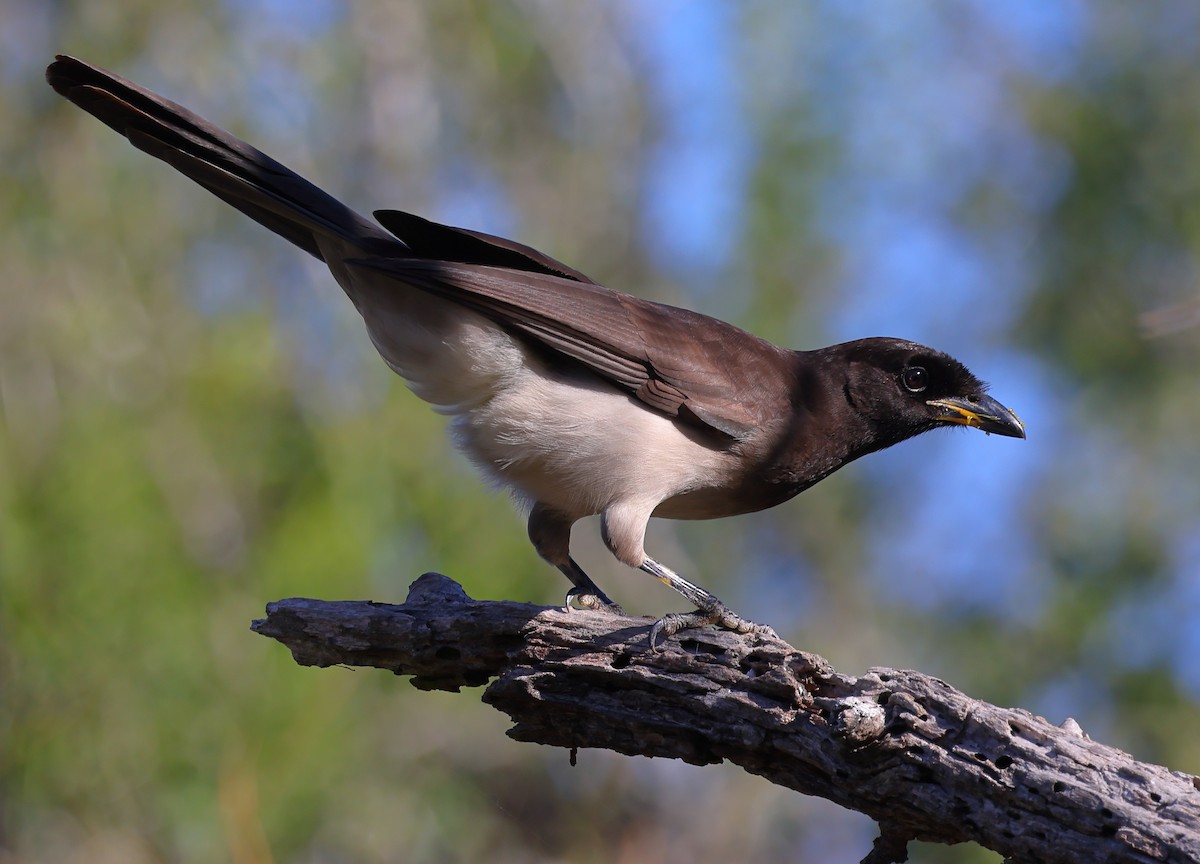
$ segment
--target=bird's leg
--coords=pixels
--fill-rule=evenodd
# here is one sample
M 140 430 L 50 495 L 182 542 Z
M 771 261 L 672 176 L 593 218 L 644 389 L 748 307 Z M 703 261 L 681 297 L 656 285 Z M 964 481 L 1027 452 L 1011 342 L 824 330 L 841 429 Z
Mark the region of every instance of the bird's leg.
M 569 579 L 573 586 L 567 593 L 564 606 L 568 611 L 574 608 L 607 611 L 623 615 L 623 609 L 605 594 L 570 556 L 568 552 L 571 526 L 574 521 L 557 511 L 539 503 L 532 508 L 528 522 L 528 532 L 530 540 L 541 557 L 558 568 Z
M 647 556 L 639 567 L 675 590 L 696 606 L 698 610 L 688 613 L 671 613 L 661 618 L 652 626 L 649 636 L 650 650 L 657 650 L 659 637 L 668 637 L 685 630 L 712 624 L 739 633 L 760 633 L 772 637 L 776 635 L 770 627 L 753 623 L 736 614 L 717 597 L 703 588 L 692 583 Z
M 605 543 L 617 559 L 630 566 L 641 569 L 675 590 L 698 608 L 695 612 L 670 614 L 656 621 L 649 634 L 650 650 L 657 650 L 658 639 L 662 636 L 670 636 L 685 630 L 712 624 L 740 633 L 758 632 L 775 636 L 770 628 L 747 621 L 736 614 L 713 594 L 690 582 L 648 556 L 644 550 L 644 537 L 647 524 L 657 500 L 634 500 L 612 504 L 601 513 L 601 532 Z

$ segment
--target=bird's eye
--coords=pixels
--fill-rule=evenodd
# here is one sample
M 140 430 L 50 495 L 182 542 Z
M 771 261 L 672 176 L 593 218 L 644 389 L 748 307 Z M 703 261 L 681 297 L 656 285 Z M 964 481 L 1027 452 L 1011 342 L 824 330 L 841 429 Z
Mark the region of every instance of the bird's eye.
M 928 384 L 928 375 L 927 371 L 924 367 L 912 366 L 904 369 L 901 378 L 903 384 L 906 389 L 915 393 L 920 392 L 925 390 Z

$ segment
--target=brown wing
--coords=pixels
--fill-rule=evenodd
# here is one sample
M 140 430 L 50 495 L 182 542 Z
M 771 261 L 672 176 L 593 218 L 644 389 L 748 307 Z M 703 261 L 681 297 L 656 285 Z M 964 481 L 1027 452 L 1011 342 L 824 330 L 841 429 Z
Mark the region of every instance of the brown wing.
M 741 438 L 788 410 L 794 355 L 730 324 L 687 310 L 648 301 L 596 285 L 549 274 L 483 265 L 414 259 L 362 258 L 347 263 L 388 273 L 404 282 L 458 302 L 577 361 L 663 414 Z

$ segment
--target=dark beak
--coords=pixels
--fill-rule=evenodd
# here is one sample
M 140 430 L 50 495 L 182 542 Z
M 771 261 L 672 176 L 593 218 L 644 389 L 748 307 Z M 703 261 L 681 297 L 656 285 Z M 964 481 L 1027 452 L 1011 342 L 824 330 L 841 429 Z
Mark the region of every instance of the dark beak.
M 977 428 L 985 432 L 1009 437 L 1026 438 L 1024 424 L 1013 411 L 987 395 L 964 397 L 954 397 L 928 401 L 927 404 L 938 410 L 938 418 L 942 421 Z

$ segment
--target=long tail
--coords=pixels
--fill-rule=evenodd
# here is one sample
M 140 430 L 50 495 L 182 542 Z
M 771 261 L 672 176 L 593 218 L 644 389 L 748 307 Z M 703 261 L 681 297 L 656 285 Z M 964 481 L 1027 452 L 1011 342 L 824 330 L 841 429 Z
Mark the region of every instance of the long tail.
M 181 106 L 112 73 L 69 56 L 59 55 L 46 71 L 47 81 L 56 91 L 127 138 L 134 146 L 164 161 L 240 211 L 317 258 L 324 260 L 315 236 L 335 236 L 369 253 L 402 254 L 404 247 L 387 232 L 265 154 Z

